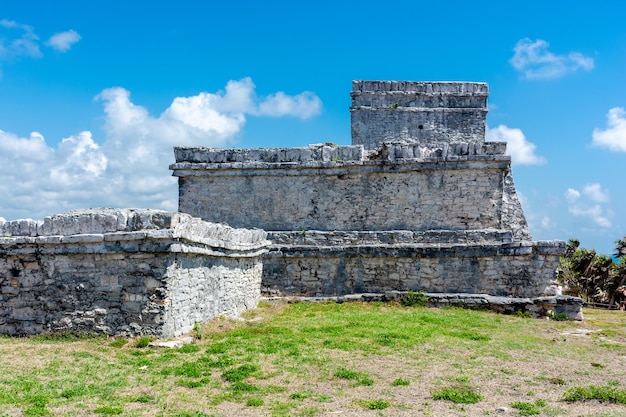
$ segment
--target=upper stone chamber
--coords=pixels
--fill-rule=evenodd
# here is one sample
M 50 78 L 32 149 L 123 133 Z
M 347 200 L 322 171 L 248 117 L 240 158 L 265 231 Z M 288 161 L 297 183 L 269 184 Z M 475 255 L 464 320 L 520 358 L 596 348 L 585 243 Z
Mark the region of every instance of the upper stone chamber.
M 351 117 L 352 143 L 356 145 L 362 144 L 366 150 L 380 148 L 383 142 L 400 140 L 428 145 L 440 145 L 444 143 L 484 143 L 487 108 L 488 87 L 487 83 L 463 82 L 421 82 L 399 81 L 353 81 L 351 96 L 352 100 Z

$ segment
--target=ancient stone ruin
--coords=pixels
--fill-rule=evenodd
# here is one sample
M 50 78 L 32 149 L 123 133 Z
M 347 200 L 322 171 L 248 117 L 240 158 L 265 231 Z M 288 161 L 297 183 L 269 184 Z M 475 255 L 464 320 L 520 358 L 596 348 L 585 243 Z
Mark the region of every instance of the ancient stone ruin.
M 207 321 L 220 315 L 235 316 L 246 310 L 257 306 L 260 294 L 262 264 L 261 259 L 268 243 L 264 231 L 239 229 L 203 221 L 187 214 L 135 209 L 96 209 L 75 211 L 46 218 L 42 221 L 22 220 L 0 224 L 0 334 L 18 335 L 67 330 L 129 335 L 149 334 L 164 338 L 189 332 L 195 324 Z
M 390 300 L 407 290 L 427 291 L 431 305 L 462 305 L 508 312 L 529 312 L 538 317 L 564 312 L 569 318 L 581 319 L 582 300 L 574 297 L 553 297 L 550 292 L 559 258 L 566 248 L 563 241 L 532 241 L 511 176 L 511 158 L 505 154 L 506 143 L 485 142 L 488 88 L 485 83 L 437 82 L 354 81 L 351 96 L 352 146 L 339 146 L 329 143 L 299 148 L 272 148 L 250 149 L 175 148 L 176 162 L 170 166 L 179 181 L 179 213 L 129 209 L 92 209 L 51 216 L 40 222 L 21 220 L 0 224 L 0 334 L 29 334 L 59 330 L 92 331 L 114 334 L 151 334 L 166 338 L 190 331 L 194 324 L 222 315 L 236 315 L 256 305 L 262 292 L 269 296 L 332 297 L 339 300 Z
M 283 295 L 338 296 L 356 293 L 381 293 L 400 290 L 424 290 L 430 293 L 463 293 L 513 297 L 539 297 L 547 292 L 565 245 L 563 241 L 532 241 L 511 177 L 511 158 L 505 154 L 506 143 L 485 142 L 488 87 L 483 83 L 441 82 L 354 81 L 351 96 L 352 146 L 338 146 L 330 143 L 297 148 L 246 149 L 175 148 L 176 163 L 170 167 L 179 179 L 179 210 L 209 221 L 223 221 L 235 227 L 258 227 L 267 231 L 272 244 L 264 259 L 263 284 L 265 293 Z
M 236 227 L 259 227 L 267 231 L 272 244 L 264 259 L 263 290 L 266 295 L 380 299 L 393 299 L 404 289 L 428 291 L 432 305 L 470 305 L 506 311 L 528 311 L 538 317 L 564 311 L 570 318 L 581 319 L 582 300 L 570 297 L 549 297 L 555 271 L 566 244 L 561 241 L 532 241 L 511 175 L 511 158 L 505 154 L 506 143 L 485 142 L 488 87 L 485 83 L 438 82 L 353 81 L 351 114 L 352 146 L 340 146 L 330 143 L 295 148 L 223 149 L 175 147 L 176 163 L 170 167 L 179 179 L 179 210 L 210 221 L 223 221 Z

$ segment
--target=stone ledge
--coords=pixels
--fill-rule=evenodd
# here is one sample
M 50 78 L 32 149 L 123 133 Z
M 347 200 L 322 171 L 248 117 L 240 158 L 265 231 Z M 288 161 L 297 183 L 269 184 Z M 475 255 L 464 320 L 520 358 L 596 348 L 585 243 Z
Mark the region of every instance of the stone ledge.
M 374 92 L 378 93 L 385 92 L 400 93 L 404 92 L 424 94 L 430 94 L 477 95 L 488 95 L 488 84 L 483 82 L 428 82 L 400 81 L 390 80 L 386 81 L 378 80 L 354 80 L 352 83 L 352 94 L 360 92 Z
M 494 296 L 487 294 L 441 293 L 424 293 L 428 299 L 428 307 L 447 307 L 451 306 L 472 309 L 489 310 L 504 314 L 522 314 L 526 313 L 536 318 L 552 318 L 558 314 L 565 314 L 568 320 L 583 321 L 583 315 L 582 310 L 583 302 L 581 298 L 569 296 L 545 296 L 525 298 Z M 384 293 L 368 293 L 352 294 L 335 297 L 274 297 L 270 296 L 262 297 L 264 301 L 281 300 L 286 300 L 306 302 L 322 302 L 335 301 L 339 303 L 346 302 L 385 302 L 398 301 L 408 292 L 404 291 L 389 291 Z
M 249 166 L 288 167 L 304 167 L 311 163 L 331 162 L 337 164 L 378 160 L 385 161 L 392 161 L 404 159 L 427 160 L 434 158 L 456 160 L 454 157 L 503 155 L 506 149 L 506 142 L 485 142 L 482 137 L 473 142 L 431 143 L 418 143 L 402 141 L 385 141 L 379 151 L 365 152 L 362 145 L 348 146 L 338 146 L 330 143 L 298 148 L 264 148 L 242 149 L 224 149 L 197 147 L 175 147 L 175 157 L 176 163 L 171 166 L 176 167 L 182 164 L 205 164 L 209 166 L 215 164 L 239 164 L 231 167 L 240 168 Z
M 420 113 L 484 113 L 484 114 L 488 113 L 488 109 L 481 107 L 420 107 L 406 106 L 390 107 L 386 105 L 371 106 L 365 105 L 355 106 L 350 108 L 350 112 L 361 111 L 369 111 L 378 113 L 383 112 L 397 112 Z
M 121 251 L 176 251 L 206 253 L 217 253 L 225 257 L 231 252 L 247 253 L 251 256 L 258 256 L 260 252 L 265 252 L 269 242 L 265 231 L 258 229 L 236 229 L 226 225 L 206 222 L 187 214 L 143 209 L 91 209 L 73 211 L 48 217 L 42 221 L 26 220 L 11 221 L 0 224 L 0 253 L 32 253 L 38 251 L 49 253 L 97 253 Z
M 509 170 L 511 159 L 509 155 L 495 154 L 458 155 L 436 156 L 440 153 L 436 149 L 431 156 L 422 158 L 396 158 L 387 156 L 385 161 L 376 156 L 372 156 L 373 160 L 351 161 L 338 160 L 334 161 L 313 161 L 300 163 L 296 162 L 272 163 L 256 161 L 221 163 L 204 163 L 182 162 L 171 164 L 169 168 L 173 171 L 172 175 L 177 177 L 192 176 L 251 176 L 255 175 L 276 176 L 323 175 L 349 175 L 367 173 L 405 172 L 434 170 L 475 169 L 494 169 Z
M 303 245 L 272 244 L 268 256 L 297 257 L 314 257 L 327 256 L 340 258 L 355 257 L 389 257 L 418 258 L 475 257 L 528 255 L 534 254 L 547 255 L 561 255 L 565 253 L 566 244 L 562 241 L 529 241 L 525 242 L 501 243 L 490 242 L 486 243 L 452 243 L 446 244 L 425 242 L 419 243 L 366 244 L 329 245 L 325 246 L 301 244 Z
M 268 231 L 268 238 L 274 246 L 287 245 L 335 246 L 340 245 L 367 245 L 424 244 L 463 244 L 512 243 L 512 234 L 509 230 L 489 229 L 471 230 L 430 230 L 422 231 L 402 230 L 380 231 L 321 231 L 317 230 L 289 231 Z
M 340 146 L 330 143 L 325 144 L 313 144 L 306 147 L 292 148 L 264 148 L 230 149 L 195 147 L 175 147 L 174 150 L 176 162 L 206 163 L 260 162 L 275 164 L 296 162 L 301 163 L 316 161 L 331 161 L 335 160 L 352 161 L 362 161 L 364 152 L 362 145 Z

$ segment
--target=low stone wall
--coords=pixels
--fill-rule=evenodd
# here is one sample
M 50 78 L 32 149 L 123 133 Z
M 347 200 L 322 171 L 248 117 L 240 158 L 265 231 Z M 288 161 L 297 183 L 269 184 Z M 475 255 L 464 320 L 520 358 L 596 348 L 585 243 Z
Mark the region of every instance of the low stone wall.
M 534 297 L 544 294 L 553 281 L 559 258 L 566 246 L 563 241 L 550 241 L 507 243 L 442 243 L 455 233 L 443 233 L 440 242 L 412 243 L 361 244 L 356 239 L 353 244 L 320 246 L 311 244 L 295 245 L 281 245 L 275 242 L 264 259 L 263 290 L 266 295 L 299 296 L 340 296 L 357 293 L 380 293 L 388 291 L 419 290 L 436 293 L 466 293 L 518 297 Z M 398 237 L 411 234 L 398 232 Z
M 582 311 L 583 303 L 582 298 L 568 296 L 516 297 L 503 297 L 486 294 L 440 293 L 423 293 L 427 300 L 426 305 L 430 307 L 456 307 L 479 310 L 488 310 L 504 314 L 518 314 L 527 315 L 540 319 L 549 319 L 583 321 L 583 315 Z M 322 302 L 335 301 L 339 303 L 348 302 L 386 302 L 399 301 L 408 293 L 404 291 L 388 291 L 384 293 L 370 293 L 352 294 L 335 297 L 288 297 L 289 301 L 310 302 Z M 266 301 L 283 300 L 283 297 L 264 297 Z
M 190 331 L 195 323 L 207 321 L 219 315 L 235 316 L 257 305 L 260 293 L 262 267 L 261 258 L 269 244 L 264 231 L 241 229 L 205 222 L 186 214 L 147 210 L 96 209 L 71 212 L 46 218 L 42 221 L 20 220 L 0 224 L 0 334 L 22 335 L 65 330 L 131 335 L 148 334 L 163 337 L 175 336 Z

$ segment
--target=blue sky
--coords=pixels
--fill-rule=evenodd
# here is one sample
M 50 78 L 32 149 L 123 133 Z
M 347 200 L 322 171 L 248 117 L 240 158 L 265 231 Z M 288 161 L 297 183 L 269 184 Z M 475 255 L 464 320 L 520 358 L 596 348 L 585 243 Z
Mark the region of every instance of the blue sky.
M 626 6 L 622 1 L 570 2 L 414 2 L 303 2 L 117 1 L 58 1 L 0 0 L 0 216 L 6 219 L 36 218 L 84 207 L 147 207 L 176 210 L 178 187 L 167 166 L 173 161 L 173 145 L 236 147 L 291 147 L 323 142 L 350 144 L 349 93 L 353 79 L 376 79 L 430 81 L 478 81 L 490 83 L 488 140 L 506 140 L 513 160 L 513 174 L 534 239 L 580 239 L 583 246 L 611 254 L 615 241 L 626 235 L 626 202 L 624 166 L 626 159 Z

